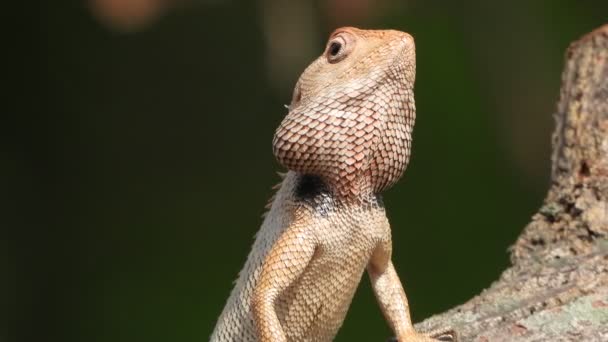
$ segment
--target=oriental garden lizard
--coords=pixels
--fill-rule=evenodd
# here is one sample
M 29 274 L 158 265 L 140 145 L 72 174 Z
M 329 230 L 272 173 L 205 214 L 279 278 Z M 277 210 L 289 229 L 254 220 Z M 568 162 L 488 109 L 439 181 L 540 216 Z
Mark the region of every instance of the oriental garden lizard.
M 331 341 L 341 326 L 363 273 L 367 269 L 375 295 L 388 324 L 399 342 L 456 341 L 456 333 L 448 328 L 425 334 L 417 333 L 412 326 L 407 298 L 391 260 L 392 243 L 390 227 L 380 193 L 396 183 L 406 168 L 410 156 L 415 113 L 413 87 L 415 76 L 415 47 L 413 38 L 409 34 L 391 30 L 362 30 L 346 26 L 331 33 L 323 54 L 307 67 L 297 82 L 287 114 L 276 131 L 273 142 L 273 151 L 279 163 L 288 170 L 271 203 L 244 267 L 211 336 L 211 342 L 234 342 Z

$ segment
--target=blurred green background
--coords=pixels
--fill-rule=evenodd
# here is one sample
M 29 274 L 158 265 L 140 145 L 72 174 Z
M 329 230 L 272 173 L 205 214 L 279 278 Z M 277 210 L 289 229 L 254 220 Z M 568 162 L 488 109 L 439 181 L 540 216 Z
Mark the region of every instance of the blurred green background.
M 409 296 L 415 321 L 468 300 L 496 279 L 508 263 L 507 249 L 541 202 L 548 184 L 550 140 L 564 52 L 569 43 L 608 20 L 608 2 L 587 0 L 555 1 L 357 1 L 92 0 L 67 2 L 49 1 L 41 4 L 39 15 L 28 18 L 38 27 L 41 95 L 27 101 L 37 114 L 25 117 L 4 166 L 12 180 L 9 191 L 20 208 L 18 222 L 42 229 L 23 229 L 19 246 L 12 249 L 19 266 L 15 292 L 17 308 L 10 313 L 7 339 L 57 341 L 207 341 L 245 259 L 280 168 L 271 154 L 272 134 L 286 112 L 282 104 L 290 102 L 292 87 L 303 68 L 322 51 L 328 33 L 342 25 L 410 31 L 417 41 L 416 123 L 413 157 L 403 180 L 384 196 L 394 236 L 394 261 Z M 390 335 L 365 276 L 336 341 L 383 341 Z

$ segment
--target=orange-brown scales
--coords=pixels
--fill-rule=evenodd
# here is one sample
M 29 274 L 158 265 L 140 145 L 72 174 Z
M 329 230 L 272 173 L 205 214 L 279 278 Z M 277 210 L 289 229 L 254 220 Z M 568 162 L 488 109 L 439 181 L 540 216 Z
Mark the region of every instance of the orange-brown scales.
M 288 114 L 278 128 L 273 141 L 274 153 L 280 163 L 288 169 L 300 173 L 318 176 L 342 199 L 354 198 L 380 192 L 390 187 L 401 177 L 407 165 L 411 149 L 411 136 L 415 119 L 415 107 L 413 89 L 415 74 L 415 52 L 413 39 L 409 34 L 397 31 L 369 31 L 349 27 L 336 30 L 330 37 L 324 53 L 305 70 L 296 84 Z
M 454 340 L 453 332 L 446 330 L 431 334 L 421 334 L 415 331 L 410 318 L 408 301 L 391 259 L 392 249 L 391 231 L 380 194 L 398 180 L 406 168 L 411 148 L 411 135 L 415 118 L 413 87 L 415 75 L 415 47 L 411 35 L 396 31 L 368 31 L 348 27 L 337 30 L 331 35 L 324 53 L 305 70 L 296 85 L 289 112 L 277 130 L 273 143 L 274 153 L 281 164 L 289 169 L 272 201 L 249 255 L 211 337 L 211 342 L 241 342 L 332 341 L 342 324 L 363 273 L 367 271 L 376 298 L 387 322 L 400 342 L 434 342 L 433 337 L 446 337 L 442 341 Z

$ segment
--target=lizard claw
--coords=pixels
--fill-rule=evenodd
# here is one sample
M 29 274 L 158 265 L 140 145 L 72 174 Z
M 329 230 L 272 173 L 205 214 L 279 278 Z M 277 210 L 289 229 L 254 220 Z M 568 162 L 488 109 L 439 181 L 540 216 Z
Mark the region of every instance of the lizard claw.
M 458 338 L 456 333 L 453 331 L 449 332 L 447 332 L 443 334 L 430 336 L 434 339 L 438 341 L 445 342 L 458 342 Z
M 458 334 L 454 329 L 450 328 L 444 328 L 435 330 L 425 333 L 421 335 L 416 334 L 412 340 L 412 342 L 417 341 L 428 341 L 431 339 L 435 341 L 446 342 L 459 342 Z M 400 342 L 396 337 L 392 337 L 387 340 L 387 342 Z M 401 341 L 404 342 L 410 342 L 409 338 L 407 341 Z
M 447 342 L 457 342 L 459 341 L 457 332 L 454 329 L 450 328 L 443 328 L 435 330 L 424 334 L 438 341 Z

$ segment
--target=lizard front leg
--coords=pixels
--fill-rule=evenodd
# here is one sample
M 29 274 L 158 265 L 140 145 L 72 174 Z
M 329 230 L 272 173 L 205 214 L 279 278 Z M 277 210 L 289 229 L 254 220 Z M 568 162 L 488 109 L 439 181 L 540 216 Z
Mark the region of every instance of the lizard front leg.
M 398 342 L 415 342 L 448 341 L 456 342 L 457 338 L 455 332 L 451 329 L 443 329 L 437 333 L 423 334 L 417 333 L 414 328 L 411 319 L 408 301 L 401 283 L 392 263 L 391 258 L 392 244 L 390 239 L 381 241 L 376 248 L 373 253 L 367 268 L 375 295 L 382 311 L 389 325 L 397 337 Z
M 254 291 L 252 299 L 252 313 L 257 336 L 260 342 L 283 342 L 287 341 L 286 337 L 274 307 L 277 297 L 297 279 L 303 272 L 313 256 L 316 248 L 316 242 L 311 232 L 307 230 L 302 227 L 289 227 L 274 244 L 264 262 L 259 281 Z

